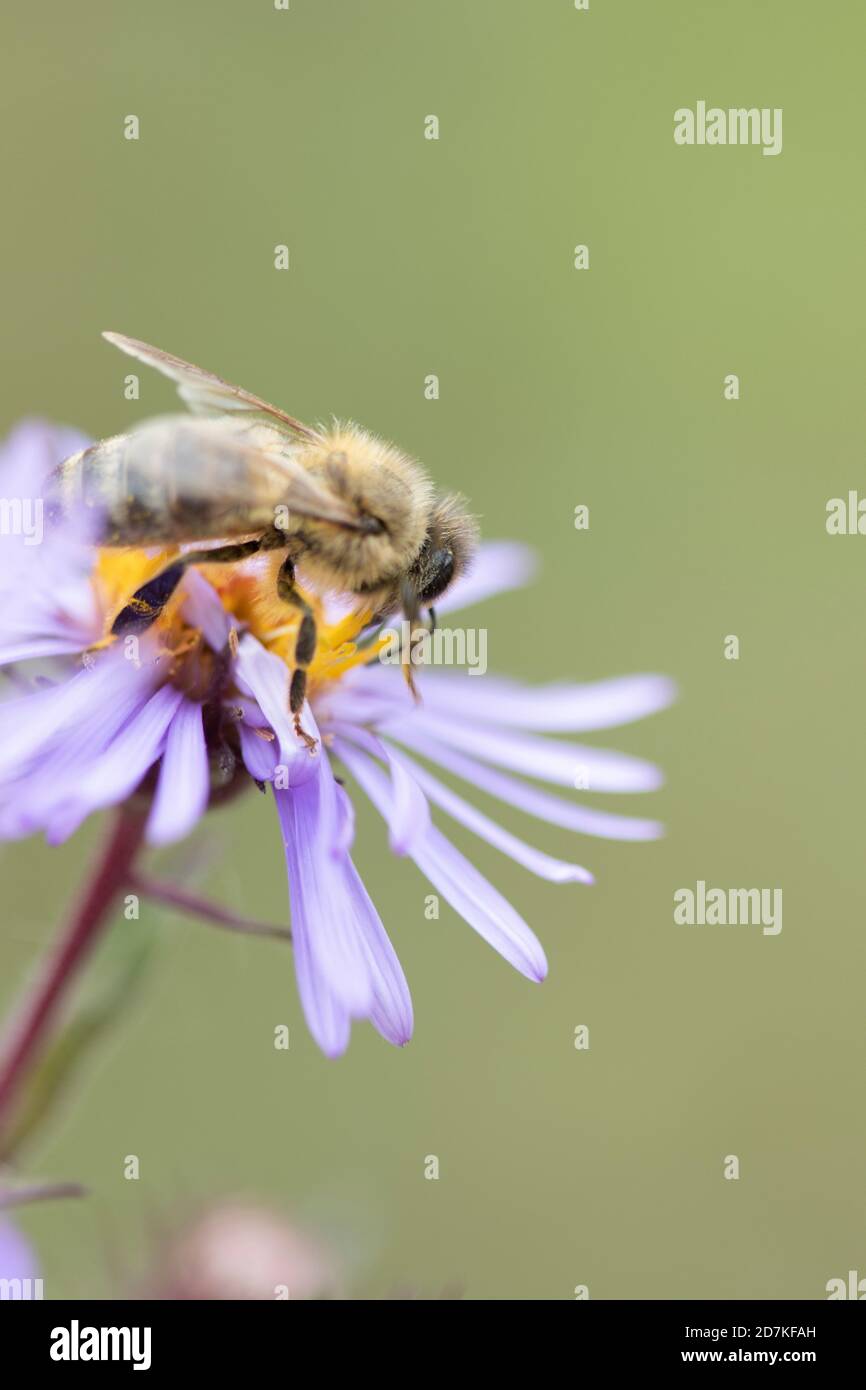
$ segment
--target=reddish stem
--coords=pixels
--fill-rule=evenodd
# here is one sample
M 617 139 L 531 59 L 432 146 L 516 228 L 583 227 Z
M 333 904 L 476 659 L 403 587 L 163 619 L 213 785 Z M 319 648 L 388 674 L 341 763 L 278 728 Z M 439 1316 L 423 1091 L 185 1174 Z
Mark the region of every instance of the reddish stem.
M 226 929 L 245 934 L 262 936 L 289 942 L 293 939 L 289 929 L 245 918 L 173 885 L 155 881 L 134 872 L 129 881 L 129 885 L 132 891 L 181 913 L 199 918 Z
M 0 1213 L 18 1206 L 34 1202 L 62 1198 L 78 1198 L 86 1195 L 86 1189 L 78 1183 L 47 1183 L 5 1190 L 0 1190 Z
M 61 1003 L 104 927 L 117 897 L 129 881 L 135 858 L 143 838 L 146 815 L 123 806 L 117 814 L 93 873 L 69 922 L 44 964 L 31 991 L 18 1015 L 14 1017 L 0 1049 L 0 1132 L 8 1120 L 10 1110 L 24 1077 L 41 1050 Z

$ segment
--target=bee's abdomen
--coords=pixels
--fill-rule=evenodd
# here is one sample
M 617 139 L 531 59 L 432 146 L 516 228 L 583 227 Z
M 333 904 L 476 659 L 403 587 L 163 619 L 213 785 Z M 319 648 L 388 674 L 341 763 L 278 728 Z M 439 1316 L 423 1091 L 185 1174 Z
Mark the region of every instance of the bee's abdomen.
M 164 469 L 158 460 L 152 458 L 145 470 L 130 448 L 130 436 L 118 436 L 85 450 L 65 461 L 57 471 L 57 495 L 63 513 L 82 506 L 99 514 L 102 522 L 101 539 L 105 545 L 123 545 L 175 539 L 175 518 L 170 496 L 166 492 Z
M 128 434 L 107 439 L 69 458 L 55 473 L 57 496 L 62 512 L 81 505 L 100 514 L 102 544 L 117 546 L 181 542 L 244 535 L 265 529 L 273 515 L 273 498 L 262 499 L 245 450 L 239 448 L 235 430 L 218 428 L 223 422 L 182 419 L 154 421 Z

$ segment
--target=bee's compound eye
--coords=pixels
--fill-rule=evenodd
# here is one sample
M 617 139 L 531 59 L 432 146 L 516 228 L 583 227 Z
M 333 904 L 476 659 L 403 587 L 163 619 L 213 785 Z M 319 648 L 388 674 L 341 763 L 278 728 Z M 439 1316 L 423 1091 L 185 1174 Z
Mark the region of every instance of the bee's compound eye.
M 426 603 L 432 601 L 441 595 L 451 582 L 454 574 L 454 553 L 449 549 L 436 549 L 430 554 L 427 564 L 427 583 L 418 595 L 420 601 Z

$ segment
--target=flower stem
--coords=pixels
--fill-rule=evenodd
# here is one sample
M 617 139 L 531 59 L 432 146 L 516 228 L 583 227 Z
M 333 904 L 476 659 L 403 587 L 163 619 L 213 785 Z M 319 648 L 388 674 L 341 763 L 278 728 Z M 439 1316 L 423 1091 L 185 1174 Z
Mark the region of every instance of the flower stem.
M 10 1025 L 0 1049 L 0 1134 L 6 1126 L 21 1084 L 45 1043 L 59 1007 L 108 920 L 116 898 L 129 881 L 135 859 L 143 838 L 146 814 L 125 805 L 117 813 L 101 854 L 73 914 L 37 976 L 34 987 Z
M 244 934 L 255 935 L 291 942 L 292 936 L 289 929 L 245 918 L 173 885 L 155 881 L 134 873 L 128 883 L 132 891 L 136 891 L 142 896 L 178 912 L 205 920 L 223 928 Z
M 33 1202 L 63 1198 L 78 1198 L 86 1195 L 86 1189 L 78 1183 L 64 1182 L 62 1183 L 45 1183 L 4 1190 L 0 1188 L 0 1212 Z

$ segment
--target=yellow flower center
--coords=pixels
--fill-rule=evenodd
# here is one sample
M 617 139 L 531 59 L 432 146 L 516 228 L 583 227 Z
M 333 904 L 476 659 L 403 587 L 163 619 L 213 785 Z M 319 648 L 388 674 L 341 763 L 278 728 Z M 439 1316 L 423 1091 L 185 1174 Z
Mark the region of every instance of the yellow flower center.
M 238 630 L 251 632 L 265 648 L 278 656 L 292 670 L 295 642 L 302 615 L 299 609 L 279 599 L 275 579 L 283 556 L 264 555 L 243 563 L 196 566 L 217 593 L 226 612 L 235 619 Z M 297 590 L 313 611 L 317 627 L 317 649 L 308 669 L 308 691 L 311 695 L 326 682 L 340 678 L 348 669 L 371 660 L 388 639 L 383 635 L 359 647 L 358 638 L 373 616 L 371 609 L 355 609 L 338 621 L 328 623 L 321 597 L 309 591 Z M 103 638 L 95 646 L 104 648 L 116 640 L 111 633 L 112 622 L 136 592 L 175 560 L 181 552 L 176 546 L 155 552 L 138 549 L 98 549 L 93 579 L 104 618 Z M 172 679 L 184 683 L 184 658 L 203 647 L 200 633 L 182 619 L 183 593 L 177 590 L 151 628 L 172 659 L 169 668 Z

